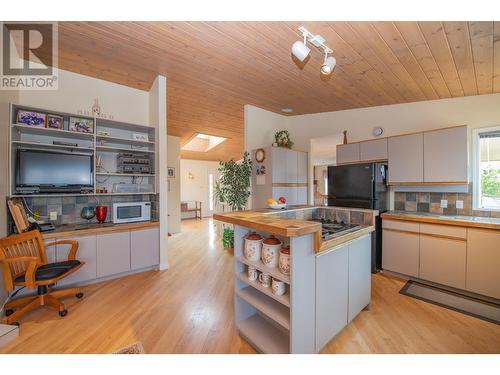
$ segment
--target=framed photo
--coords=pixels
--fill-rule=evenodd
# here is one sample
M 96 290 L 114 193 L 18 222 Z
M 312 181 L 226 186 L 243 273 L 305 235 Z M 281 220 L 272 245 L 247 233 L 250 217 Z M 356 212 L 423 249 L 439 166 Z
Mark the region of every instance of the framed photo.
M 64 128 L 64 121 L 63 117 L 58 115 L 54 115 L 48 114 L 47 117 L 47 128 L 58 129 L 63 130 Z
M 167 177 L 170 178 L 175 178 L 175 168 L 173 167 L 167 167 Z
M 92 119 L 74 117 L 70 117 L 69 120 L 69 131 L 88 133 L 93 133 L 94 131 L 94 120 Z
M 30 111 L 22 110 L 18 110 L 17 113 L 17 123 L 20 124 L 32 126 L 37 127 L 46 127 L 46 117 L 47 117 L 45 113 L 41 113 Z

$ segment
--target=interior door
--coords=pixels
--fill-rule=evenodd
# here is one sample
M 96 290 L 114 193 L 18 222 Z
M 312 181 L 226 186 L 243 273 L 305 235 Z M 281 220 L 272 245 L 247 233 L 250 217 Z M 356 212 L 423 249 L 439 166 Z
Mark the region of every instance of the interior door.
M 220 179 L 221 174 L 218 170 L 214 168 L 207 169 L 207 199 L 206 201 L 207 203 L 206 207 L 202 207 L 202 211 L 203 215 L 201 216 L 209 216 L 213 215 L 213 213 L 218 211 L 216 204 L 214 195 L 216 182 Z

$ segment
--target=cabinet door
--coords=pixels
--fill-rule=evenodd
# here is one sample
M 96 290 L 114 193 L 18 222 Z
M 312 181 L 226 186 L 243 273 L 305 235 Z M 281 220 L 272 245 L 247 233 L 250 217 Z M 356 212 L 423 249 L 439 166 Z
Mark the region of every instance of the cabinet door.
M 360 161 L 367 161 L 386 160 L 388 153 L 387 146 L 388 148 L 388 142 L 387 137 L 383 139 L 379 139 L 362 142 L 360 144 Z
M 428 132 L 424 132 L 424 182 L 456 182 L 467 183 L 468 179 L 468 172 L 467 168 L 468 162 L 467 131 L 467 127 L 463 126 L 447 129 L 439 130 Z
M 356 162 L 360 161 L 360 143 L 352 143 L 350 144 L 345 144 L 337 145 L 336 150 L 336 163 L 338 164 Z
M 298 179 L 298 152 L 292 150 L 286 149 L 286 183 L 297 183 Z
M 349 245 L 349 268 L 348 309 L 348 322 L 350 322 L 370 303 L 371 297 L 371 236 L 366 236 L 356 240 Z
M 287 149 L 279 147 L 271 147 L 272 161 L 272 183 L 287 183 L 287 173 L 286 169 L 287 163 L 286 158 L 287 160 Z M 269 173 L 268 171 L 265 173 Z
M 383 247 L 382 254 L 382 269 L 391 271 L 410 276 L 417 277 L 419 276 L 419 233 L 405 233 L 383 228 L 383 236 L 382 243 Z
M 389 178 L 389 183 L 419 183 L 423 182 L 423 133 L 414 134 L 394 137 L 389 138 L 388 143 L 388 156 Z
M 348 319 L 348 255 L 349 245 L 346 245 L 316 257 L 316 351 L 320 351 L 331 339 L 347 325 Z
M 307 201 L 308 195 L 308 188 L 306 187 L 297 187 L 296 190 L 297 193 L 296 204 L 303 205 L 308 204 L 308 199 Z
M 131 267 L 133 270 L 148 267 L 159 264 L 159 228 L 151 228 L 153 229 L 139 230 L 130 232 L 131 256 Z
M 467 268 L 466 289 L 472 292 L 495 298 L 500 299 L 500 232 L 492 230 L 467 228 Z
M 308 154 L 304 152 L 297 152 L 297 182 L 300 183 L 307 183 L 308 181 Z
M 70 238 L 79 242 L 79 247 L 75 258 L 86 263 L 77 271 L 68 277 L 62 280 L 60 284 L 65 285 L 96 279 L 97 275 L 97 265 L 96 242 L 96 236 L 85 236 L 81 237 Z M 57 262 L 66 261 L 71 247 L 70 245 L 57 245 Z
M 465 289 L 466 262 L 466 244 L 465 240 L 455 239 L 440 238 L 422 234 L 420 236 L 420 269 L 419 278 L 427 280 L 461 289 Z
M 118 233 L 113 233 L 98 235 L 97 238 L 97 277 L 103 277 L 128 271 L 131 269 L 130 264 L 130 232 L 120 232 Z

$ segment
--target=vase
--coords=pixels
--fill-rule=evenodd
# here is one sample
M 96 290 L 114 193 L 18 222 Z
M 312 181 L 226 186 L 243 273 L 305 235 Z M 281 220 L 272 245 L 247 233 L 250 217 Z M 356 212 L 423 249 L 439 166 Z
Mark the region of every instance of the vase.
M 100 224 L 104 223 L 106 220 L 108 208 L 107 206 L 103 206 L 99 205 L 100 206 L 96 206 L 95 212 L 96 214 L 96 218 Z
M 82 218 L 87 220 L 87 225 L 91 219 L 95 217 L 95 209 L 92 207 L 84 207 L 83 209 L 82 207 L 81 216 Z
M 347 144 L 348 143 L 347 138 L 347 131 L 343 131 L 343 144 Z

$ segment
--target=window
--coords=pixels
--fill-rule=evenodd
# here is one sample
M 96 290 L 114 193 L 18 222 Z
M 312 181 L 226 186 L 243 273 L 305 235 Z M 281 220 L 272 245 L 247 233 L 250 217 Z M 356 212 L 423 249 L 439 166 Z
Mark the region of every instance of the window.
M 475 197 L 475 207 L 479 209 L 494 210 L 500 210 L 500 127 L 496 128 L 480 129 L 475 132 L 475 183 L 474 187 L 476 192 Z
M 226 140 L 227 138 L 198 133 L 194 136 L 183 146 L 182 145 L 182 150 L 190 151 L 203 152 L 207 152 Z

